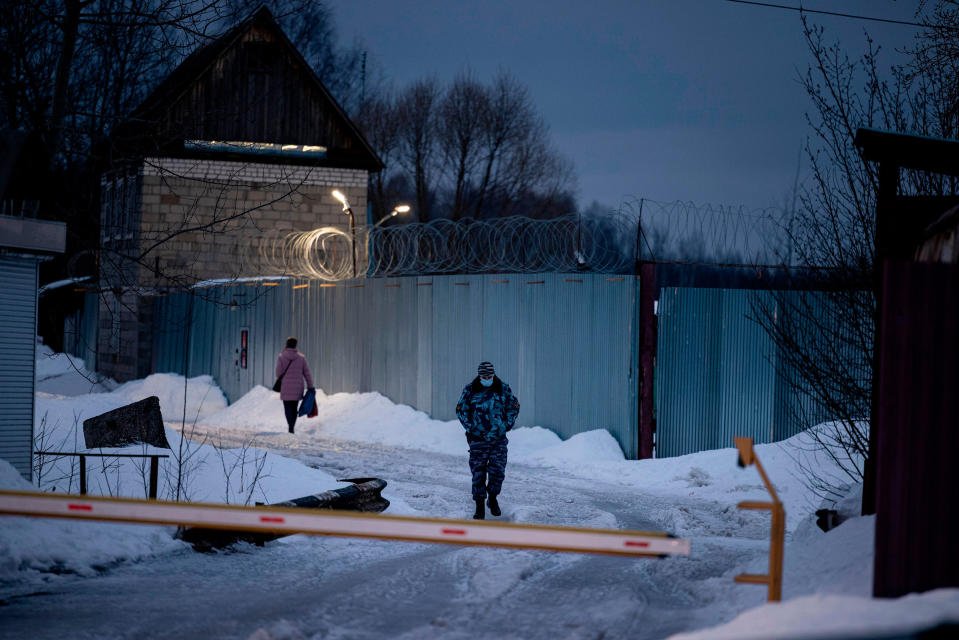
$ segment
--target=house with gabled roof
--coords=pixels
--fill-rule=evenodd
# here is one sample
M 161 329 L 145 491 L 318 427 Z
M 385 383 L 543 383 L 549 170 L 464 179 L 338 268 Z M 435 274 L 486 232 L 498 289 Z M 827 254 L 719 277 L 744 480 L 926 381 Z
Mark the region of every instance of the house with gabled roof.
M 100 372 L 123 381 L 152 373 L 148 334 L 152 329 L 152 296 L 210 279 L 264 275 L 264 243 L 288 233 L 330 227 L 349 232 L 350 220 L 331 193 L 335 188 L 344 194 L 363 224 L 367 207 L 368 175 L 383 168 L 382 162 L 265 7 L 185 59 L 114 132 L 102 153 L 110 158 L 110 167 L 101 179 L 101 271 L 97 367 Z

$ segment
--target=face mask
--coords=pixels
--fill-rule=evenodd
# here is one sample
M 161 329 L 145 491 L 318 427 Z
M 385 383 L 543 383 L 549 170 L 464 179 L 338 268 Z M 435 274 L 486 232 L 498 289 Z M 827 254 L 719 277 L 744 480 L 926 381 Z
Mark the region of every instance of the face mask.
M 488 387 L 492 385 L 493 381 L 493 380 L 492 376 L 488 379 L 480 378 L 480 382 L 484 387 Z

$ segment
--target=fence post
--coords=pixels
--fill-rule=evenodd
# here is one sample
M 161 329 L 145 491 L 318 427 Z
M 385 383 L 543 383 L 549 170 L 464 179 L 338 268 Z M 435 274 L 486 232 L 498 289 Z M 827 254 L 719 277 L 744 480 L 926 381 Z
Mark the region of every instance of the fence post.
M 654 363 L 656 358 L 657 338 L 657 326 L 656 303 L 658 296 L 656 277 L 656 264 L 649 262 L 639 264 L 639 372 L 638 443 L 637 458 L 642 459 L 652 458 L 655 428 L 654 403 Z
M 84 496 L 87 492 L 86 479 L 86 457 L 82 453 L 79 457 L 80 461 L 79 463 L 80 473 L 80 494 Z
M 150 483 L 149 498 L 155 500 L 157 497 L 158 467 L 158 461 L 159 457 L 156 455 L 151 455 L 150 472 Z
M 768 595 L 768 601 L 781 601 L 785 523 L 785 514 L 782 504 L 777 502 L 772 511 L 770 560 L 770 581 Z

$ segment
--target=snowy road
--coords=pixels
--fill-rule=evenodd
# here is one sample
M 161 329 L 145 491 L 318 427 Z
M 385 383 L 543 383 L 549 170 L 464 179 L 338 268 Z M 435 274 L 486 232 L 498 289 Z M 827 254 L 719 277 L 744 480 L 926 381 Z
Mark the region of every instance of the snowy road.
M 259 548 L 243 545 L 227 552 L 204 555 L 185 549 L 140 562 L 107 568 L 94 578 L 62 577 L 37 594 L 13 584 L 0 589 L 0 637 L 62 638 L 67 637 L 344 638 L 658 638 L 716 623 L 716 611 L 706 612 L 726 583 L 738 600 L 764 601 L 761 587 L 733 585 L 730 570 L 766 553 L 768 532 L 760 516 L 745 521 L 727 505 L 692 497 L 680 503 L 604 482 L 588 482 L 562 470 L 510 464 L 502 498 L 505 519 L 518 522 L 667 531 L 679 521 L 694 545 L 690 558 L 643 559 L 302 536 L 292 536 Z M 472 514 L 465 442 L 462 456 L 327 439 L 319 435 L 258 434 L 258 445 L 341 477 L 382 477 L 390 483 L 383 494 L 394 503 L 391 512 L 462 519 Z M 222 444 L 243 445 L 249 433 L 215 432 Z

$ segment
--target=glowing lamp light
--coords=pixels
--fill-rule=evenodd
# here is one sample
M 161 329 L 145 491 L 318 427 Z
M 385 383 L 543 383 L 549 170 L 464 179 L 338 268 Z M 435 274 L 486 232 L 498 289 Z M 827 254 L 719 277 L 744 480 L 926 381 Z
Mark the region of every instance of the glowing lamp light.
M 355 279 L 357 275 L 356 240 L 354 215 L 345 195 L 339 190 L 332 190 L 332 196 L 341 203 L 343 208 L 343 212 L 349 216 L 350 222 L 350 231 L 352 250 L 352 274 Z
M 333 190 L 332 195 L 336 200 L 340 202 L 344 209 L 345 210 L 349 208 L 349 205 L 345 195 L 341 191 L 337 190 Z
M 411 209 L 409 205 L 397 205 L 390 213 L 386 215 L 381 219 L 373 225 L 373 229 L 377 228 L 387 220 L 391 218 L 396 216 L 401 213 L 407 213 Z

